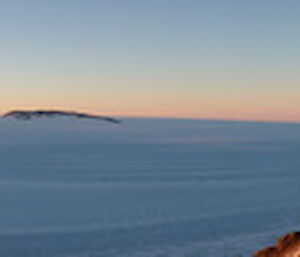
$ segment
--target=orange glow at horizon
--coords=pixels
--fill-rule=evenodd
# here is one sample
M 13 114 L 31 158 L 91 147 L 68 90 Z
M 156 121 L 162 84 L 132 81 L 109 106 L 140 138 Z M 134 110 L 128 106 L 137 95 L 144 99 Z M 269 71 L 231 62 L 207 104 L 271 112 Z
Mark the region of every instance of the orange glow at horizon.
M 175 118 L 210 119 L 231 120 L 276 121 L 300 122 L 300 107 L 297 94 L 294 94 L 290 91 L 281 91 L 279 85 L 270 92 L 268 88 L 259 91 L 259 94 L 254 94 L 254 90 L 249 89 L 242 92 L 219 87 L 217 92 L 216 88 L 197 88 L 189 89 L 176 87 L 176 88 L 167 87 L 163 88 L 151 81 L 141 88 L 135 85 L 132 81 L 130 89 L 127 84 L 116 81 L 106 81 L 107 87 L 102 88 L 93 84 L 86 88 L 82 86 L 83 82 L 76 84 L 66 84 L 65 88 L 50 87 L 51 81 L 50 81 L 46 90 L 37 86 L 25 87 L 21 87 L 18 94 L 8 88 L 2 93 L 6 93 L 0 104 L 0 113 L 15 109 L 55 109 L 83 111 L 111 116 Z M 56 81 L 52 84 L 62 84 L 62 81 Z M 138 81 L 138 85 L 144 81 Z M 69 91 L 73 85 L 71 93 Z
M 278 110 L 270 108 L 269 110 L 263 110 L 259 107 L 255 108 L 240 108 L 236 107 L 226 108 L 222 106 L 218 108 L 206 107 L 203 106 L 196 109 L 182 109 L 178 107 L 176 108 L 172 106 L 158 107 L 139 108 L 133 107 L 129 108 L 127 107 L 122 108 L 122 106 L 117 107 L 107 106 L 98 106 L 94 105 L 91 107 L 85 106 L 65 105 L 25 105 L 5 106 L 0 109 L 1 114 L 14 109 L 52 109 L 71 110 L 94 113 L 97 114 L 118 117 L 147 118 L 168 118 L 191 119 L 202 119 L 225 120 L 257 121 L 286 122 L 300 122 L 300 113 L 296 114 L 293 109 Z

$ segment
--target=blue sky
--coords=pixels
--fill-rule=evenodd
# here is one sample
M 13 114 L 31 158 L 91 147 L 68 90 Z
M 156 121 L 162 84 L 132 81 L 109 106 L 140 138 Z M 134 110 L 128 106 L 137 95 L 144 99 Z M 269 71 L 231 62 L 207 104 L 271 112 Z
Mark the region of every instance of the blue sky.
M 19 107 L 26 108 L 44 107 L 85 109 L 119 115 L 142 116 L 157 116 L 213 118 L 282 120 L 300 120 L 300 108 L 298 100 L 300 94 L 299 79 L 300 70 L 299 1 L 259 0 L 220 1 L 138 0 L 109 1 L 73 0 L 58 1 L 6 0 L 0 2 L 0 31 L 1 35 L 0 50 L 0 82 L 1 86 L 0 107 L 6 109 Z

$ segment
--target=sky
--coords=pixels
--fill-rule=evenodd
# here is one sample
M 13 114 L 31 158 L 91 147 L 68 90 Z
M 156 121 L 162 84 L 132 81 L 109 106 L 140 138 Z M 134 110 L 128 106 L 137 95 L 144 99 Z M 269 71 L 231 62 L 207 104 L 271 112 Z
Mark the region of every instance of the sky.
M 113 0 L 0 0 L 0 112 L 15 109 L 47 108 L 89 111 L 95 113 L 117 116 L 198 118 L 285 121 L 300 121 L 300 32 L 300 1 L 295 0 Z

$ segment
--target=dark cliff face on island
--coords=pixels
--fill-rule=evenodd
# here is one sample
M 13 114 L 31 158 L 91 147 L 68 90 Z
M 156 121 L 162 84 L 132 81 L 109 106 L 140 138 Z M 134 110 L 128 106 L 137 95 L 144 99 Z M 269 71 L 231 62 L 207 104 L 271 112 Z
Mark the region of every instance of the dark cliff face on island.
M 273 247 L 269 247 L 254 254 L 254 257 L 299 257 L 300 255 L 300 232 L 294 232 L 289 234 L 288 234 L 278 239 L 276 245 Z
M 121 121 L 114 118 L 103 116 L 89 114 L 72 111 L 49 110 L 41 110 L 29 111 L 15 110 L 7 113 L 2 116 L 6 118 L 10 117 L 23 120 L 29 120 L 34 118 L 47 117 L 55 117 L 59 116 L 68 117 L 73 117 L 81 119 L 94 119 L 106 121 L 114 123 L 121 123 Z

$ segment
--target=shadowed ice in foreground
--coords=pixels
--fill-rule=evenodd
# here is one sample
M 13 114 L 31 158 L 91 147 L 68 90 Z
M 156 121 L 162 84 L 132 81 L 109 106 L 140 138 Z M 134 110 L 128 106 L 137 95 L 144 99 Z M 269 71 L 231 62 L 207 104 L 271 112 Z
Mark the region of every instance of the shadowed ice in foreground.
M 54 119 L 33 119 L 28 122 L 20 122 L 13 119 L 0 119 L 0 256 L 7 257 L 248 257 L 258 250 L 273 244 L 273 239 L 292 231 L 300 229 L 299 221 L 300 205 L 299 201 L 300 159 L 300 124 L 235 122 L 194 120 L 148 119 L 121 119 L 126 126 L 117 126 L 113 123 L 89 119 Z

